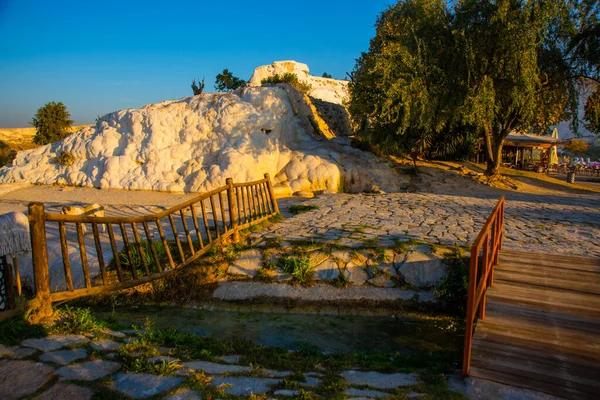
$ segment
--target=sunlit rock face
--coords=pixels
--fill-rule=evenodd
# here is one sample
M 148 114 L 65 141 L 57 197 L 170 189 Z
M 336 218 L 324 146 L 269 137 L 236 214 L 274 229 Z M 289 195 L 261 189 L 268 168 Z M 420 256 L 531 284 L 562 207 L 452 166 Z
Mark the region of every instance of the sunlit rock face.
M 390 167 L 375 156 L 332 141 L 318 140 L 304 129 L 306 118 L 291 106 L 290 96 L 284 87 L 248 87 L 231 93 L 205 94 L 151 105 L 138 109 L 121 110 L 104 116 L 96 125 L 82 129 L 59 142 L 18 153 L 12 165 L 0 169 L 0 183 L 23 181 L 34 183 L 75 185 L 108 189 L 132 189 L 183 192 L 205 192 L 225 184 L 225 179 L 231 177 L 236 183 L 261 179 L 264 173 L 269 173 L 274 181 L 278 195 L 292 194 L 297 191 L 339 190 L 341 186 L 348 192 L 358 192 L 376 187 L 386 191 L 394 191 L 401 182 Z M 65 150 L 74 156 L 73 165 L 60 165 L 55 159 Z
M 269 65 L 261 66 L 256 68 L 249 82 L 250 86 L 260 86 L 263 79 L 276 75 L 283 75 L 286 73 L 292 73 L 298 75 L 298 80 L 311 85 L 310 96 L 335 104 L 342 104 L 343 100 L 347 98 L 349 81 L 321 77 L 309 75 L 309 69 L 306 64 L 293 61 L 276 61 Z

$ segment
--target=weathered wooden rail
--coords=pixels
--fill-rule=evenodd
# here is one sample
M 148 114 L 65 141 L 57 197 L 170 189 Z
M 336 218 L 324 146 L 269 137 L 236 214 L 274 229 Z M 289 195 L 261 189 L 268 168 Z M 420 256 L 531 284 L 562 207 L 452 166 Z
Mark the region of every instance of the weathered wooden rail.
M 51 303 L 133 287 L 162 277 L 174 270 L 190 264 L 216 245 L 228 241 L 236 242 L 239 238 L 239 231 L 280 214 L 269 175 L 265 174 L 264 179 L 246 183 L 233 183 L 232 178 L 226 179 L 226 185 L 205 193 L 169 209 L 151 215 L 122 217 L 108 216 L 103 217 L 80 215 L 68 215 L 45 212 L 44 204 L 34 202 L 29 205 L 29 217 L 32 245 L 33 272 L 35 295 L 38 303 L 48 308 Z M 55 223 L 61 248 L 64 285 L 54 285 L 51 289 L 49 271 L 47 227 Z M 79 254 L 81 271 L 77 276 L 84 276 L 79 282 L 73 278 L 73 268 L 69 254 L 73 252 L 73 244 Z M 95 248 L 94 261 L 86 249 L 86 243 Z M 90 270 L 91 261 L 99 270 L 96 277 Z M 105 250 L 112 254 L 112 261 L 107 260 L 104 255 Z M 86 226 L 91 226 L 91 236 L 86 234 Z M 100 233 L 101 227 L 105 227 L 106 233 Z M 17 285 L 20 289 L 20 279 L 16 279 Z M 6 266 L 6 260 L 2 260 L 2 265 Z
M 471 248 L 466 319 L 462 374 L 463 378 L 469 375 L 471 358 L 471 352 L 476 314 L 481 319 L 485 319 L 486 307 L 486 294 L 488 287 L 493 285 L 494 268 L 498 265 L 499 253 L 502 247 L 502 242 L 504 227 L 504 197 L 501 197 L 483 227 Z

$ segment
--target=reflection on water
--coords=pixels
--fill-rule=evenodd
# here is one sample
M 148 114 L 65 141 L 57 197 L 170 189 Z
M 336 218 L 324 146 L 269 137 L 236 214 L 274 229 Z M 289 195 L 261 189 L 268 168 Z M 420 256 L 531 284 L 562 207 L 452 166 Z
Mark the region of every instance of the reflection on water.
M 325 352 L 426 350 L 431 351 L 456 346 L 457 335 L 454 329 L 448 329 L 453 320 L 446 319 L 422 318 L 413 317 L 349 316 L 313 314 L 248 312 L 212 311 L 174 308 L 142 308 L 131 311 L 120 311 L 113 316 L 121 324 L 142 326 L 148 317 L 153 321 L 156 328 L 161 329 L 171 328 L 224 340 L 247 340 L 260 345 L 281 347 L 296 350 L 305 345 L 313 345 Z M 97 312 L 99 316 L 105 318 L 111 316 L 111 312 Z

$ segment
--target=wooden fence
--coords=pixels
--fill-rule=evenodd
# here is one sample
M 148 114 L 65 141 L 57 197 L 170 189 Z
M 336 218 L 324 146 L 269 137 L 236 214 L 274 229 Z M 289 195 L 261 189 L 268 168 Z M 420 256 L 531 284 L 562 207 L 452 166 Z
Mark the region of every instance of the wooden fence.
M 486 294 L 487 288 L 493 285 L 493 281 L 494 267 L 498 264 L 499 256 L 499 251 L 501 250 L 504 227 L 504 197 L 501 197 L 479 234 L 471 248 L 466 317 L 466 325 L 464 343 L 463 363 L 462 374 L 463 378 L 469 375 L 472 343 L 475 319 L 476 313 L 480 319 L 485 319 Z
M 192 263 L 212 247 L 227 240 L 235 242 L 239 239 L 239 231 L 280 213 L 269 176 L 265 174 L 264 179 L 246 183 L 234 183 L 230 177 L 226 181 L 226 185 L 194 198 L 167 210 L 150 215 L 122 217 L 102 217 L 79 215 L 68 215 L 46 212 L 42 203 L 32 203 L 28 206 L 32 245 L 33 272 L 35 296 L 43 305 L 48 306 L 53 302 L 68 300 L 84 296 L 100 294 L 131 287 L 157 279 L 176 269 Z M 50 282 L 47 240 L 47 227 L 51 224 L 56 224 L 61 248 L 64 284 L 51 288 Z M 74 280 L 69 253 L 73 253 L 73 244 L 77 250 L 82 271 L 76 271 L 84 277 L 80 283 Z M 97 276 L 90 272 L 91 261 L 99 270 Z M 96 250 L 93 255 L 86 252 L 86 242 Z M 106 249 L 113 257 L 109 261 L 103 254 Z M 91 235 L 86 235 L 87 228 L 91 226 Z

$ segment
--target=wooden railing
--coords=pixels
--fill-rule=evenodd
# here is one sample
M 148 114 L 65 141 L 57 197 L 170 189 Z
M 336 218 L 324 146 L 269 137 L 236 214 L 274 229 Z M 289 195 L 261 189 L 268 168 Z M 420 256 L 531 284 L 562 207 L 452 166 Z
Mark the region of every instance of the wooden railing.
M 280 213 L 269 176 L 265 173 L 265 178 L 259 181 L 233 184 L 231 177 L 226 180 L 226 185 L 201 195 L 169 209 L 152 215 L 120 217 L 103 217 L 46 213 L 42 203 L 31 203 L 29 207 L 34 279 L 36 298 L 45 306 L 56 302 L 128 288 L 162 277 L 174 270 L 191 263 L 217 244 L 229 240 L 238 241 L 240 230 L 261 222 Z M 63 285 L 50 284 L 47 239 L 47 230 L 51 224 L 57 233 L 57 239 L 60 243 L 64 281 Z M 73 243 L 77 250 L 82 270 L 76 272 L 84 278 L 75 281 L 69 254 L 73 255 Z M 91 260 L 97 271 L 96 277 L 90 270 Z M 111 262 L 104 255 L 105 250 L 113 256 Z M 85 234 L 87 227 L 91 226 L 91 236 Z M 86 242 L 93 251 L 86 251 Z M 104 225 L 107 232 L 99 233 Z
M 498 264 L 499 256 L 500 249 L 501 251 L 504 226 L 504 197 L 501 197 L 479 234 L 471 248 L 466 317 L 466 325 L 464 343 L 463 365 L 462 374 L 463 378 L 469 375 L 470 367 L 472 343 L 475 319 L 477 312 L 480 319 L 485 319 L 486 301 L 486 292 L 488 287 L 493 285 L 493 281 L 494 267 Z

